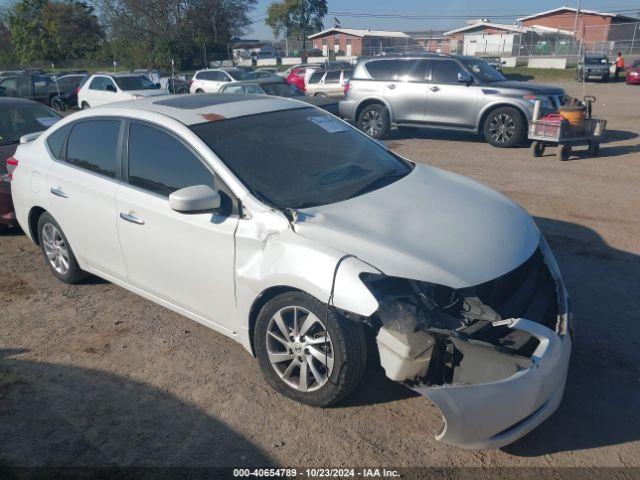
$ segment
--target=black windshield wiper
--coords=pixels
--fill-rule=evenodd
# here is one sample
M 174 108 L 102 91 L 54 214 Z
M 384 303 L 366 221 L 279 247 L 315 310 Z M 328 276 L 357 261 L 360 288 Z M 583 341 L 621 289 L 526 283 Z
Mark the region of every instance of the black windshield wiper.
M 348 198 L 353 198 L 383 187 L 393 183 L 393 179 L 397 179 L 402 178 L 408 174 L 408 172 L 392 172 L 394 173 L 389 173 L 377 178 L 358 190 L 351 194 Z

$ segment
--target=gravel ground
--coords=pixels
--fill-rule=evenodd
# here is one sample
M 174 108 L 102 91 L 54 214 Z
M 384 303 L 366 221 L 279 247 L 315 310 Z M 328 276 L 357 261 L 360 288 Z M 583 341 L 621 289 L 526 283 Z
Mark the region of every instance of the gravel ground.
M 561 163 L 553 154 L 534 160 L 527 149 L 496 150 L 471 135 L 420 131 L 410 134 L 395 132 L 388 144 L 409 158 L 467 175 L 488 184 L 519 202 L 533 215 L 554 248 L 573 301 L 576 320 L 576 344 L 564 401 L 558 412 L 528 436 L 503 450 L 471 452 L 450 447 L 433 440 L 442 425 L 438 412 L 430 402 L 371 370 L 357 393 L 335 409 L 313 409 L 275 394 L 263 381 L 257 364 L 237 343 L 98 278 L 76 286 L 61 285 L 48 271 L 37 248 L 18 232 L 0 237 L 0 289 L 3 298 L 0 327 L 0 464 L 23 466 L 238 466 L 242 465 L 317 466 L 467 466 L 490 467 L 521 466 L 640 466 L 640 295 L 640 138 L 640 87 L 590 83 L 587 90 L 599 97 L 594 113 L 609 119 L 610 138 L 597 158 L 580 157 Z M 566 84 L 569 93 L 580 94 L 581 86 Z

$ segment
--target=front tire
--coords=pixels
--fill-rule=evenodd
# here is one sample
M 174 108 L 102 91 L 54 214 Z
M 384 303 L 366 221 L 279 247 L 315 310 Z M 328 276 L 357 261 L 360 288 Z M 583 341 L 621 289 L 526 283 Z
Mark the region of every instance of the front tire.
M 81 270 L 67 239 L 59 225 L 49 213 L 45 212 L 40 217 L 38 221 L 38 236 L 40 245 L 45 261 L 52 272 L 62 282 L 71 284 L 76 283 L 86 278 L 87 273 Z
M 288 292 L 277 296 L 265 304 L 258 315 L 254 331 L 254 342 L 256 354 L 265 379 L 274 390 L 296 401 L 313 406 L 326 407 L 342 400 L 357 387 L 363 377 L 366 360 L 366 344 L 362 325 L 342 316 L 331 309 L 327 317 L 327 305 L 303 292 Z
M 485 138 L 490 145 L 500 148 L 511 148 L 523 142 L 526 134 L 526 123 L 521 113 L 516 109 L 512 107 L 502 107 L 494 110 L 488 114 L 484 122 L 483 131 Z
M 371 137 L 377 139 L 383 139 L 389 134 L 391 125 L 390 124 L 390 116 L 386 107 L 379 104 L 374 104 L 364 107 L 358 116 L 357 127 Z

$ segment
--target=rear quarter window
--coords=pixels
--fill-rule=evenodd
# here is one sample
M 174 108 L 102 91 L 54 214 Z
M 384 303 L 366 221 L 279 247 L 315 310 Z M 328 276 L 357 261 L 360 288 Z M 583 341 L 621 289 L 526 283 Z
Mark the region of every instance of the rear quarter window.
M 70 124 L 62 127 L 53 132 L 46 140 L 48 148 L 55 159 L 63 159 L 63 150 L 64 144 L 68 135 L 71 130 L 72 125 Z

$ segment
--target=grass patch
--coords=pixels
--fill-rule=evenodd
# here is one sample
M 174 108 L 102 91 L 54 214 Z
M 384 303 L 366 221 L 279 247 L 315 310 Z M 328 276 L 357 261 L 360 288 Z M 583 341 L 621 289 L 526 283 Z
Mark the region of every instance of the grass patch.
M 510 80 L 531 81 L 531 80 L 540 81 L 570 81 L 574 79 L 575 72 L 575 68 L 561 69 L 541 69 L 522 67 L 516 67 L 514 68 L 503 68 L 503 72 L 506 78 Z

